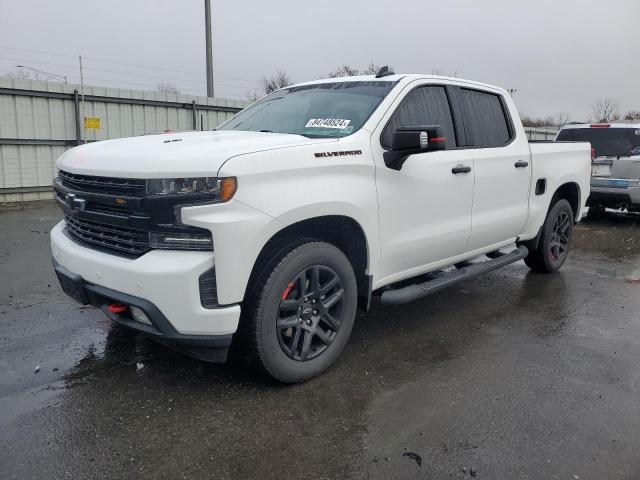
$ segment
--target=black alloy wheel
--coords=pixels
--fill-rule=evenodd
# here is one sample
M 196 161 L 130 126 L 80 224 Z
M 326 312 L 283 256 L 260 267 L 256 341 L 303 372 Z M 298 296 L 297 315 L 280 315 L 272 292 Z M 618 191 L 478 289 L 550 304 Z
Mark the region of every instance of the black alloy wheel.
M 358 292 L 356 276 L 351 262 L 341 250 L 334 245 L 311 238 L 285 238 L 273 245 L 257 266 L 256 271 L 249 284 L 242 312 L 240 338 L 246 341 L 246 355 L 260 368 L 277 380 L 287 383 L 301 382 L 317 376 L 334 363 L 346 345 L 354 324 L 358 302 Z
M 562 210 L 558 213 L 553 226 L 552 233 L 549 243 L 548 251 L 549 259 L 553 264 L 562 263 L 567 255 L 569 250 L 569 242 L 572 224 L 572 220 L 566 211 Z
M 552 273 L 557 271 L 562 267 L 568 256 L 570 248 L 571 238 L 574 221 L 574 214 L 571 206 L 566 199 L 560 199 L 555 201 L 548 212 L 544 223 L 542 227 L 540 237 L 535 248 L 531 250 L 524 261 L 533 271 L 543 273 Z
M 341 279 L 335 271 L 326 265 L 314 265 L 305 269 L 293 278 L 282 293 L 276 321 L 279 344 L 285 354 L 291 359 L 302 362 L 310 360 L 320 355 L 332 344 L 340 329 L 344 310 L 344 290 Z

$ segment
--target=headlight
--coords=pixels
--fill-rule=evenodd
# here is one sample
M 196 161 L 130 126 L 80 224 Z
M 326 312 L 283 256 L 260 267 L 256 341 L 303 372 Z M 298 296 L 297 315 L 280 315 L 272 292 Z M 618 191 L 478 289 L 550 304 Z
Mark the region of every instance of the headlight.
M 151 179 L 147 181 L 147 194 L 157 196 L 171 196 L 198 195 L 211 196 L 211 200 L 215 202 L 225 202 L 231 199 L 235 193 L 237 186 L 237 182 L 235 177 L 220 178 L 216 177 L 191 177 L 185 178 Z

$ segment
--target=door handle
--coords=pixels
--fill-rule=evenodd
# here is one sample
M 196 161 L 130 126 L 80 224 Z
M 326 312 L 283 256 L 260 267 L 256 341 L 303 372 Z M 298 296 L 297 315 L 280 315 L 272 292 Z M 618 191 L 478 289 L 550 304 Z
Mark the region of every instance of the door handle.
M 451 170 L 453 174 L 466 173 L 472 172 L 471 171 L 471 167 L 469 166 L 465 166 L 461 164 L 458 165 L 452 168 L 452 170 Z
M 524 168 L 528 166 L 529 164 L 529 162 L 521 160 L 519 160 L 514 164 L 515 168 Z

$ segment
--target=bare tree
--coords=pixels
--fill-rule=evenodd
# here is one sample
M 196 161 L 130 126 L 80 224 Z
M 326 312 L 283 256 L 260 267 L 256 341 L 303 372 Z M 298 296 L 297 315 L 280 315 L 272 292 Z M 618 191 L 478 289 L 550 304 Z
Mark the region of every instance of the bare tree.
M 555 117 L 550 115 L 544 118 L 536 118 L 523 114 L 521 117 L 521 121 L 524 127 L 545 127 L 556 126 L 556 121 Z
M 272 93 L 272 92 L 290 85 L 292 83 L 290 78 L 285 72 L 281 70 L 277 70 L 276 73 L 268 77 L 263 77 L 260 81 L 262 89 L 265 95 Z
M 559 112 L 552 116 L 552 123 L 551 125 L 558 127 L 560 127 L 566 125 L 570 122 L 569 114 L 566 112 Z
M 178 88 L 174 85 L 170 83 L 168 83 L 158 82 L 157 87 L 158 92 L 162 93 L 171 94 L 179 94 L 180 92 Z
M 265 76 L 260 79 L 260 87 L 247 91 L 245 95 L 248 101 L 252 104 L 264 96 L 284 87 L 288 86 L 292 83 L 290 78 L 283 70 L 277 70 L 272 76 Z
M 624 115 L 624 119 L 630 121 L 636 120 L 640 120 L 640 111 L 629 111 Z
M 258 89 L 253 89 L 255 90 L 251 90 L 247 91 L 246 95 L 246 99 L 251 103 L 253 103 L 260 99 L 263 96 Z
M 431 70 L 431 75 L 444 76 L 452 77 L 457 78 L 458 76 L 458 69 L 453 72 L 446 74 L 442 69 L 433 67 Z
M 375 75 L 379 72 L 380 68 L 380 66 L 373 62 L 370 62 L 368 66 L 361 72 L 364 75 Z
M 328 73 L 328 77 L 332 78 L 336 78 L 349 76 L 364 75 L 376 75 L 379 71 L 381 67 L 374 62 L 370 62 L 367 67 L 361 70 L 353 67 L 349 65 L 345 64 L 341 66 L 332 72 Z
M 355 76 L 360 74 L 359 70 L 348 65 L 344 64 L 338 68 L 334 71 L 330 72 L 328 75 L 330 78 L 334 78 L 351 76 Z
M 606 123 L 620 119 L 618 102 L 612 98 L 608 97 L 596 99 L 592 106 L 592 112 L 591 119 L 593 122 Z

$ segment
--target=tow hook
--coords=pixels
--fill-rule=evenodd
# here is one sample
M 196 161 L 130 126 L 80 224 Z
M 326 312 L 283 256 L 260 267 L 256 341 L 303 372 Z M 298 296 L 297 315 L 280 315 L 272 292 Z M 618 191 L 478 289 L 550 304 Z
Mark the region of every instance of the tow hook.
M 110 313 L 121 313 L 125 312 L 128 308 L 128 306 L 120 303 L 110 303 L 107 308 Z

